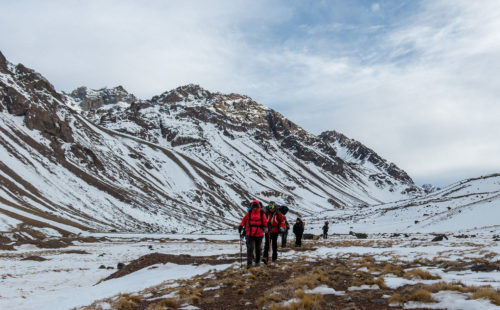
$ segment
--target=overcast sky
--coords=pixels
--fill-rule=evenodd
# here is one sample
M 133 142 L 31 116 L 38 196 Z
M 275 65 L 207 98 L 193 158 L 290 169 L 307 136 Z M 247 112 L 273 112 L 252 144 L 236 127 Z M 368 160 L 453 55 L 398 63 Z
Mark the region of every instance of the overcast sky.
M 58 90 L 69 91 L 81 85 L 97 88 L 121 85 L 140 98 L 146 99 L 181 85 L 195 83 L 211 91 L 243 93 L 278 111 L 307 130 L 317 134 L 326 130 L 336 130 L 360 141 L 408 172 L 418 184 L 431 183 L 443 186 L 461 179 L 500 171 L 500 0 L 361 1 L 325 1 L 126 1 L 122 0 L 110 1 L 41 1 L 1 0 L 0 5 L 0 49 L 11 62 L 20 62 L 39 71 L 51 81 Z

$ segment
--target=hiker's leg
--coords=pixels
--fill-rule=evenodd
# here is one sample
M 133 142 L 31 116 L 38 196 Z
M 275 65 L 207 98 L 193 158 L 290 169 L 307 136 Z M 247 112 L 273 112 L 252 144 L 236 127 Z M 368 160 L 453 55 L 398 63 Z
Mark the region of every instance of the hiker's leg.
M 278 237 L 279 233 L 273 233 L 275 234 L 271 234 L 272 253 L 272 259 L 274 262 L 277 258 L 277 251 L 278 245 L 277 247 Z
M 255 241 L 253 237 L 247 237 L 247 266 L 251 266 L 252 264 L 254 251 Z
M 269 249 L 269 233 L 266 233 L 264 239 L 265 239 L 264 248 L 264 252 L 263 257 L 266 261 L 268 259 L 269 251 L 268 253 Z
M 256 264 L 258 264 L 260 263 L 261 253 L 262 239 L 264 238 L 260 237 L 255 237 L 255 248 L 256 256 L 255 260 Z

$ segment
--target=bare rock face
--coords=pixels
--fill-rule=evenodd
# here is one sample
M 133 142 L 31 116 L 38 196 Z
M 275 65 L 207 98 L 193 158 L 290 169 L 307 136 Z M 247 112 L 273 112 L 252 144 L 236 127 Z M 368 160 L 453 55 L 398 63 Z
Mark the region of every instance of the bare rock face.
M 81 108 L 86 111 L 91 110 L 95 110 L 100 108 L 105 105 L 118 103 L 119 102 L 125 102 L 130 104 L 134 103 L 137 99 L 134 95 L 130 94 L 121 86 L 118 86 L 114 88 L 104 88 L 97 90 L 92 90 L 86 87 L 80 87 L 75 90 L 70 94 L 73 98 L 77 99 L 80 103 Z
M 74 140 L 72 135 L 72 131 L 68 123 L 64 120 L 60 120 L 58 116 L 50 111 L 44 110 L 39 108 L 35 106 L 30 108 L 26 113 L 25 118 L 25 122 L 26 126 L 30 129 L 36 129 L 38 130 L 47 136 L 52 137 L 60 138 L 65 142 L 73 142 Z
M 7 65 L 7 61 L 3 54 L 0 51 L 0 72 L 5 73 L 9 72 L 8 71 Z
M 39 131 L 46 136 L 50 138 L 58 138 L 65 142 L 73 142 L 72 131 L 67 121 L 60 118 L 57 113 L 58 109 L 65 108 L 62 105 L 62 97 L 55 89 L 51 83 L 38 73 L 31 69 L 27 68 L 23 65 L 19 64 L 9 70 L 8 63 L 0 52 L 0 69 L 2 73 L 7 75 L 11 81 L 16 81 L 17 85 L 22 87 L 23 93 L 20 92 L 18 88 L 13 87 L 13 84 L 7 84 L 0 81 L 0 109 L 6 108 L 10 114 L 18 116 L 24 116 L 24 122 L 29 129 Z
M 336 148 L 343 148 L 350 156 L 352 158 L 347 161 L 359 164 L 363 164 L 365 162 L 369 162 L 393 178 L 401 181 L 409 185 L 414 185 L 413 181 L 408 174 L 393 163 L 391 163 L 379 156 L 376 152 L 357 141 L 349 138 L 342 134 L 335 131 L 327 131 L 320 134 L 319 137 L 324 141 L 331 144 Z M 376 179 L 380 182 L 386 182 L 387 178 L 382 175 L 372 175 L 371 178 Z M 418 191 L 417 186 L 409 191 Z

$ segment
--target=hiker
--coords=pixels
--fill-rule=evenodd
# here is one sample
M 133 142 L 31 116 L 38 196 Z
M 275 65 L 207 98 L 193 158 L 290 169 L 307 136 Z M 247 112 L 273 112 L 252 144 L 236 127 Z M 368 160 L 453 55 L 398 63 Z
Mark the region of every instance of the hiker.
M 285 229 L 283 233 L 281 234 L 282 244 L 282 248 L 286 248 L 287 238 L 290 226 L 285 215 L 283 215 L 284 220 L 285 224 Z
M 268 221 L 264 211 L 262 209 L 261 203 L 257 200 L 253 200 L 250 204 L 250 209 L 243 218 L 238 229 L 240 236 L 244 228 L 246 232 L 247 258 L 247 269 L 251 268 L 254 260 L 255 262 L 255 266 L 259 266 L 260 263 L 261 247 L 263 235 L 267 233 L 267 227 L 266 225 Z M 253 254 L 255 249 L 255 255 Z
M 325 221 L 323 228 L 322 226 L 323 234 L 323 239 L 327 239 L 328 235 L 329 226 L 329 222 L 327 221 Z
M 295 246 L 297 247 L 301 247 L 301 241 L 304 230 L 304 224 L 300 218 L 298 218 L 297 217 L 296 222 L 293 227 L 293 233 L 294 233 L 296 237 Z
M 274 202 L 271 202 L 268 207 L 269 212 L 268 217 L 268 225 L 269 231 L 268 235 L 269 235 L 266 239 L 266 243 L 264 247 L 264 252 L 263 259 L 266 264 L 268 263 L 270 246 L 272 246 L 272 262 L 276 262 L 278 253 L 277 247 L 278 249 L 277 241 L 279 234 L 284 232 L 285 228 L 285 224 L 284 221 L 283 216 L 276 206 Z

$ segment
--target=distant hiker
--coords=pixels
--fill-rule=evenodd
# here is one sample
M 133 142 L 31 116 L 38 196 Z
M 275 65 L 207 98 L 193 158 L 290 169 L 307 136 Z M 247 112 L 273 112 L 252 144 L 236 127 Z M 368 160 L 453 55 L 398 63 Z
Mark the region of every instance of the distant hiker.
M 253 260 L 255 262 L 255 266 L 259 266 L 260 261 L 262 238 L 267 233 L 267 229 L 266 224 L 268 221 L 264 211 L 262 210 L 261 203 L 257 200 L 253 200 L 250 205 L 250 211 L 248 211 L 242 220 L 238 229 L 241 234 L 244 228 L 246 233 L 247 257 L 247 269 L 251 268 Z M 255 257 L 254 254 L 254 249 L 255 251 Z
M 277 241 L 279 234 L 284 232 L 285 228 L 285 225 L 283 216 L 276 206 L 274 202 L 271 202 L 268 207 L 269 212 L 268 216 L 268 220 L 269 236 L 266 240 L 266 243 L 264 247 L 264 256 L 263 254 L 264 261 L 267 265 L 269 258 L 269 254 L 270 248 L 272 245 L 272 260 L 274 263 L 277 259 L 278 252 L 277 247 L 278 249 Z
M 329 226 L 329 222 L 327 221 L 325 221 L 323 228 L 322 226 L 323 234 L 323 239 L 327 239 L 328 235 Z
M 282 248 L 286 248 L 287 238 L 290 226 L 285 215 L 283 215 L 284 220 L 285 224 L 285 228 L 284 232 L 281 233 L 282 247 Z
M 298 218 L 297 217 L 296 222 L 293 227 L 293 233 L 294 233 L 296 238 L 295 245 L 297 247 L 301 247 L 301 243 L 302 237 L 304 230 L 304 224 L 300 218 Z

